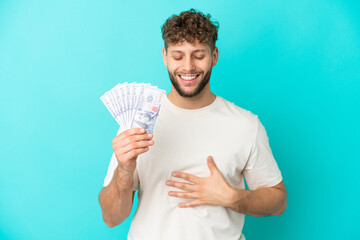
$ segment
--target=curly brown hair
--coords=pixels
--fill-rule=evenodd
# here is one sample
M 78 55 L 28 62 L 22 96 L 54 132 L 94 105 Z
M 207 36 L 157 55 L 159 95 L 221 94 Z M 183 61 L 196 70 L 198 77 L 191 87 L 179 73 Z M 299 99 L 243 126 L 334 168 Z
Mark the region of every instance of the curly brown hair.
M 209 45 L 212 51 L 213 51 L 215 47 L 215 43 L 218 37 L 218 33 L 219 23 L 215 21 L 210 21 L 211 15 L 209 14 L 205 15 L 201 12 L 197 12 L 195 9 L 191 8 L 190 10 L 181 12 L 178 16 L 174 14 L 167 19 L 165 23 L 161 26 L 162 37 L 164 41 L 166 52 L 169 44 L 175 44 L 180 43 L 186 41 L 194 45 L 196 39 L 199 40 L 200 44 Z

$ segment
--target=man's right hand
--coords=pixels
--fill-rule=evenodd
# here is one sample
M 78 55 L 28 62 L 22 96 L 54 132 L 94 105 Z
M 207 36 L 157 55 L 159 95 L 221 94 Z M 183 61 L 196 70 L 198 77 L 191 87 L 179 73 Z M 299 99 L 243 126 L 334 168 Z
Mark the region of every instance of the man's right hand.
M 149 150 L 149 146 L 153 145 L 153 140 L 149 140 L 154 136 L 150 133 L 146 133 L 144 128 L 133 128 L 125 131 L 121 133 L 113 139 L 113 145 L 112 147 L 118 161 L 118 166 L 127 173 L 131 174 L 135 171 L 136 165 L 136 160 L 138 155 L 143 153 Z

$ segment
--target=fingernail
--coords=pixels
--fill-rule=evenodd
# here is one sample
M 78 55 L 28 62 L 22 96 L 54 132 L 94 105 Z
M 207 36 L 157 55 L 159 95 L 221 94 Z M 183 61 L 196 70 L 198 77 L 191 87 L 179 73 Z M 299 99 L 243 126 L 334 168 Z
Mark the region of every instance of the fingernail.
M 166 181 L 165 183 L 166 185 L 170 185 L 170 181 Z
M 142 133 L 146 132 L 145 131 L 145 129 L 141 128 L 140 131 Z
M 174 196 L 174 193 L 173 192 L 169 192 L 170 197 L 171 196 Z
M 147 142 L 150 144 L 153 144 L 153 141 L 151 140 Z
M 149 134 L 147 135 L 149 139 L 150 138 L 152 137 L 152 134 Z
M 172 176 L 176 177 L 178 175 L 176 173 L 172 173 Z
M 184 207 L 184 204 L 183 203 L 179 203 L 178 205 L 180 208 Z
M 213 162 L 213 159 L 211 155 L 209 158 L 210 163 L 211 162 Z

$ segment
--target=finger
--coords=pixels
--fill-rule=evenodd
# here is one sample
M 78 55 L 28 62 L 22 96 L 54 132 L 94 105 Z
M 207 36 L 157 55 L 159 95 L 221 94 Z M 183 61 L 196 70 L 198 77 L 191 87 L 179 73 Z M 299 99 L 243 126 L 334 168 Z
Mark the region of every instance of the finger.
M 207 164 L 209 169 L 211 173 L 211 175 L 214 174 L 214 173 L 219 171 L 218 168 L 217 168 L 215 163 L 212 157 L 213 156 L 208 156 L 207 160 Z
M 121 140 L 117 140 L 114 144 L 118 144 L 121 147 L 125 146 L 133 142 L 148 140 L 152 138 L 154 136 L 150 133 L 146 133 L 142 134 L 132 135 L 126 138 Z
M 134 139 L 132 140 L 130 140 L 126 139 L 126 140 L 121 142 L 117 142 L 113 143 L 112 148 L 114 151 L 115 152 L 125 153 L 132 149 L 131 146 L 135 146 L 136 149 L 136 145 L 140 145 L 137 143 L 144 143 L 144 146 L 148 146 L 153 145 L 154 142 L 152 141 L 145 141 L 146 140 L 150 140 L 141 135 L 135 135 L 137 136 L 133 136 L 129 137 Z M 138 139 L 138 141 L 134 141 L 137 139 Z M 144 137 L 145 139 L 144 141 Z
M 145 152 L 149 150 L 149 148 L 147 147 L 143 148 L 134 149 L 125 154 L 124 153 L 124 158 L 127 159 L 132 159 Z
M 154 141 L 152 140 L 148 141 L 141 141 L 129 143 L 129 144 L 123 147 L 119 148 L 119 152 L 123 154 L 124 154 L 134 149 L 143 148 L 150 146 L 154 144 Z
M 120 141 L 130 136 L 138 134 L 143 134 L 145 133 L 145 129 L 143 128 L 130 128 L 132 129 L 128 129 L 124 131 L 118 135 L 112 140 L 115 141 Z
M 180 172 L 174 172 L 173 171 L 172 176 L 179 178 L 181 178 L 193 183 L 198 183 L 198 181 L 199 177 L 197 177 L 191 174 Z
M 178 197 L 190 199 L 195 199 L 197 196 L 197 194 L 193 192 L 183 192 L 171 191 L 167 194 L 169 194 L 169 196 L 176 197 Z
M 188 202 L 183 202 L 178 204 L 178 207 L 183 208 L 189 207 L 193 207 L 201 205 L 206 205 L 199 200 L 200 199 L 196 199 Z
M 184 190 L 189 190 L 193 191 L 196 190 L 196 186 L 195 188 L 194 184 L 178 182 L 176 181 L 167 180 L 166 183 L 166 185 L 171 186 Z

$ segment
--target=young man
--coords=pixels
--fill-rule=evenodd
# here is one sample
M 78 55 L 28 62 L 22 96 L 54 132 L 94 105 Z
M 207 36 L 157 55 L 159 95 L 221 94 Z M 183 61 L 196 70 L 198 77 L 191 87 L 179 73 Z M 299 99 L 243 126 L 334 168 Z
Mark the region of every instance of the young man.
M 172 85 L 172 90 L 165 98 L 157 120 L 153 135 L 145 133 L 144 129 L 135 128 L 124 131 L 113 139 L 113 147 L 114 153 L 99 198 L 105 223 L 110 227 L 117 226 L 129 216 L 132 207 L 135 189 L 138 189 L 139 205 L 131 224 L 128 239 L 140 240 L 145 239 L 240 239 L 244 222 L 244 214 L 258 216 L 281 215 L 286 207 L 286 192 L 280 171 L 270 149 L 266 132 L 257 116 L 212 93 L 210 89 L 210 81 L 211 71 L 218 61 L 218 49 L 215 45 L 218 27 L 210 19 L 210 15 L 205 15 L 192 9 L 178 15 L 174 15 L 166 21 L 162 28 L 164 42 L 163 59 L 168 70 Z M 250 189 L 245 191 L 244 177 Z

